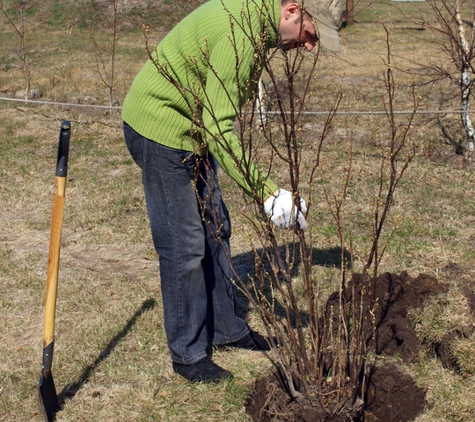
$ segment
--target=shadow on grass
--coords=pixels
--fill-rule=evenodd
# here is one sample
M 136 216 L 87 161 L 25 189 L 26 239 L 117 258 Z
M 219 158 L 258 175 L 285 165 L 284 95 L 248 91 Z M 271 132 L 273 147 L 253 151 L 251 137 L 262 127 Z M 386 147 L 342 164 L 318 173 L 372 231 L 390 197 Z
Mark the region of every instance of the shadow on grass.
M 442 122 L 443 121 L 439 118 L 437 121 L 438 125 L 447 144 L 451 146 L 456 155 L 463 155 L 464 153 L 464 148 L 463 139 L 461 139 L 457 140 L 453 134 L 453 130 Z
M 117 345 L 130 331 L 137 321 L 138 318 L 145 312 L 155 307 L 157 303 L 154 299 L 147 299 L 128 321 L 124 327 L 112 338 L 104 350 L 99 355 L 92 364 L 89 365 L 77 379 L 74 383 L 65 386 L 58 396 L 59 407 L 62 408 L 66 400 L 73 398 L 83 385 L 88 381 L 95 370 L 100 364 L 103 361 L 110 355 Z
M 351 256 L 349 251 L 345 250 L 342 257 L 342 252 L 340 247 L 335 247 L 331 248 L 323 249 L 312 248 L 312 265 L 316 266 L 340 268 L 342 264 L 342 258 L 345 262 L 345 267 L 350 269 L 350 264 Z M 264 256 L 261 249 L 259 249 L 254 252 L 250 251 L 234 256 L 232 260 L 234 268 L 237 274 L 242 278 L 246 277 L 249 269 L 254 267 L 254 259 L 256 254 L 262 257 Z M 291 248 L 297 247 L 295 254 L 295 261 L 294 272 L 298 272 L 301 262 L 300 255 L 298 249 L 298 245 L 283 245 L 279 248 L 281 256 L 285 257 L 286 249 L 289 248 L 291 255 L 292 253 Z M 263 262 L 263 265 L 268 269 L 268 263 Z
M 60 410 L 62 409 L 67 399 L 72 399 L 86 382 L 90 379 L 96 369 L 104 360 L 108 358 L 118 344 L 131 330 L 141 315 L 145 312 L 155 307 L 158 303 L 153 299 L 147 299 L 142 305 L 134 314 L 120 331 L 111 339 L 106 347 L 98 356 L 93 363 L 88 366 L 77 379 L 76 381 L 70 384 L 66 385 L 58 395 L 58 399 Z M 312 255 L 312 264 L 316 265 L 332 267 L 340 267 L 342 256 L 340 248 L 330 248 L 323 250 L 314 249 Z M 241 276 L 248 274 L 250 268 L 249 264 L 253 263 L 254 259 L 254 252 L 248 252 L 243 254 L 238 255 L 233 258 L 234 265 L 238 265 L 245 264 L 241 271 Z M 246 314 L 249 310 L 249 301 L 242 309 Z M 285 314 L 284 310 L 278 307 L 275 312 Z M 345 261 L 349 263 L 348 257 L 345 252 Z M 300 264 L 300 260 L 297 256 L 297 268 Z M 302 315 L 305 322 L 306 316 Z
M 346 270 L 350 268 L 351 254 L 346 249 L 342 255 L 341 247 L 334 247 L 332 248 L 322 249 L 312 248 L 312 265 L 333 268 L 341 268 L 343 259 Z M 264 255 L 260 249 L 254 252 L 250 251 L 233 257 L 233 267 L 240 279 L 248 283 L 250 282 L 249 276 L 251 272 L 255 272 L 254 259 L 256 254 L 262 258 Z M 282 318 L 287 318 L 286 308 L 275 298 L 270 289 L 268 280 L 266 280 L 264 288 L 256 287 L 270 302 L 274 304 L 274 311 L 276 315 Z M 243 292 L 238 290 L 237 297 L 238 309 L 238 313 L 242 318 L 246 318 L 251 306 L 249 299 Z M 292 256 L 292 248 L 297 247 L 295 254 L 295 265 L 293 269 L 293 276 L 298 274 L 301 263 L 300 255 L 298 249 L 298 245 L 282 245 L 279 249 L 279 253 L 284 257 L 288 247 Z M 299 312 L 300 317 L 305 327 L 308 323 L 309 319 L 309 315 L 304 312 Z M 268 262 L 263 261 L 262 264 L 266 271 L 273 273 Z M 252 277 L 253 282 L 257 287 L 260 283 L 255 273 Z M 290 309 L 290 315 L 292 319 L 292 323 L 295 328 L 295 316 Z M 254 290 L 250 288 L 251 293 Z

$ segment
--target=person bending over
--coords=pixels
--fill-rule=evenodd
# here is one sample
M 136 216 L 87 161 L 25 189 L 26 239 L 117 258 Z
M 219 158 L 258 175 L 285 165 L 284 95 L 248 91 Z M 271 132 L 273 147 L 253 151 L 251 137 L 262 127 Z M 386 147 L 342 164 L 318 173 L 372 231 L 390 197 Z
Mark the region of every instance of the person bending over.
M 236 313 L 234 290 L 229 259 L 230 217 L 222 198 L 217 178 L 218 164 L 248 195 L 258 193 L 271 220 L 279 227 L 290 228 L 297 224 L 304 230 L 307 224 L 302 213 L 306 211 L 303 198 L 298 211 L 294 206 L 291 193 L 280 188 L 253 164 L 249 170 L 251 185 L 236 168 L 235 159 L 243 154 L 239 139 L 233 132 L 233 124 L 242 99 L 250 99 L 252 94 L 239 89 L 255 78 L 256 50 L 261 46 L 286 50 L 302 47 L 310 51 L 319 43 L 333 51 L 339 51 L 338 29 L 328 10 L 318 7 L 316 0 L 308 0 L 303 4 L 290 0 L 210 0 L 191 13 L 169 32 L 135 78 L 123 104 L 122 118 L 125 141 L 132 156 L 141 169 L 148 216 L 154 245 L 158 254 L 165 329 L 174 371 L 191 381 L 218 381 L 232 377 L 231 373 L 214 363 L 211 358 L 211 346 L 240 348 L 264 351 L 270 350 L 269 339 L 254 331 Z

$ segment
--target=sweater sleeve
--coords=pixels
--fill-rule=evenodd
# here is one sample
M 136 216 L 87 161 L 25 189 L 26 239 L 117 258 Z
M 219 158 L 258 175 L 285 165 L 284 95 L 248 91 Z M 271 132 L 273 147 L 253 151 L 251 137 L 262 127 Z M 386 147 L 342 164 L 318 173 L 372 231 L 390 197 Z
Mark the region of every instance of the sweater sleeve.
M 253 192 L 264 200 L 277 189 L 277 185 L 264 174 L 253 162 L 244 146 L 234 132 L 234 122 L 240 106 L 249 99 L 252 88 L 256 81 L 251 80 L 257 76 L 253 69 L 256 67 L 254 49 L 250 40 L 243 34 L 236 30 L 232 33 L 215 45 L 208 57 L 209 64 L 204 95 L 202 117 L 205 130 L 203 137 L 209 149 L 224 171 L 243 188 L 246 193 L 252 196 Z

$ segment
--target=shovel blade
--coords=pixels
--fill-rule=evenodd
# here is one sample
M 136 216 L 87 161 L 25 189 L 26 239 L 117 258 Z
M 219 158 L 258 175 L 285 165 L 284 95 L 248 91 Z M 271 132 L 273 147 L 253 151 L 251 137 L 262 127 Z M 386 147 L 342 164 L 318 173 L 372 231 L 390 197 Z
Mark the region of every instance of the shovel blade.
M 43 414 L 45 421 L 49 422 L 54 421 L 56 413 L 59 409 L 59 404 L 53 377 L 51 372 L 45 372 L 43 371 L 40 377 L 38 389 L 40 408 Z

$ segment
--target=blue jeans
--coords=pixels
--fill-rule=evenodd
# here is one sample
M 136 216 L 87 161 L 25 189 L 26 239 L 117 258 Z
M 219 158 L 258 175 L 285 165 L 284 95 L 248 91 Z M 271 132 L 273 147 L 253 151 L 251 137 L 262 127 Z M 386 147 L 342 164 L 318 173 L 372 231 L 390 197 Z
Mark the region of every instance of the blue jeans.
M 124 134 L 127 146 L 134 160 L 142 168 L 142 179 L 153 242 L 159 258 L 165 329 L 172 360 L 177 363 L 192 364 L 207 356 L 210 344 L 224 344 L 240 340 L 250 331 L 247 323 L 236 315 L 234 286 L 231 281 L 230 252 L 229 239 L 231 235 L 231 226 L 228 211 L 223 201 L 217 178 L 214 158 L 210 154 L 200 157 L 190 152 L 170 148 L 143 137 L 124 122 Z M 215 240 L 218 235 L 221 242 Z

